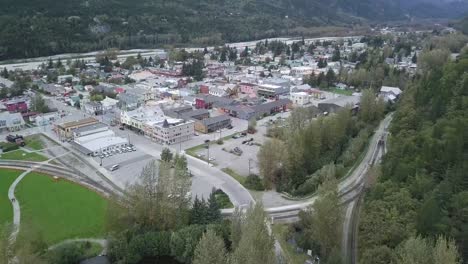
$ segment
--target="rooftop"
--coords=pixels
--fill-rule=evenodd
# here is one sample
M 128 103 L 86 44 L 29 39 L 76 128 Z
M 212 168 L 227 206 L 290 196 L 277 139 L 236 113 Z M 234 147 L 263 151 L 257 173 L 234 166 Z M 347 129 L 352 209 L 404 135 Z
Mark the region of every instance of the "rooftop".
M 95 123 L 98 123 L 98 120 L 94 118 L 90 117 L 88 118 L 87 118 L 75 121 L 64 123 L 63 124 L 59 124 L 58 126 L 64 129 L 71 127 L 75 127 L 82 126 Z

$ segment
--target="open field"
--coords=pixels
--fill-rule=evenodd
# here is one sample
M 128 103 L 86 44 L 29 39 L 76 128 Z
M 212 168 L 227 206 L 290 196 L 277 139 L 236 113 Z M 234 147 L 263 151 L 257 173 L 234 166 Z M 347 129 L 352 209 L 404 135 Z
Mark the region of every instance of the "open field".
M 1 154 L 0 159 L 13 160 L 19 160 L 34 161 L 38 161 L 38 162 L 47 160 L 47 158 L 35 152 L 29 153 L 22 150 L 13 150 L 15 151 L 11 151 Z
M 25 225 L 40 232 L 47 243 L 52 244 L 59 242 L 64 239 L 98 237 L 102 236 L 104 232 L 104 223 L 107 200 L 96 193 L 73 183 L 64 180 L 54 181 L 51 177 L 34 172 L 27 175 L 19 184 L 16 190 L 16 195 L 21 206 L 21 212 L 22 216 L 21 225 Z
M 22 172 L 22 171 L 7 169 L 0 169 L 0 228 L 7 222 L 11 223 L 13 220 L 13 212 L 11 204 L 8 198 L 8 190 L 10 186 L 14 181 Z
M 40 150 L 44 148 L 44 145 L 40 137 L 40 135 L 33 135 L 25 137 L 26 148 L 27 147 L 28 147 L 34 150 Z

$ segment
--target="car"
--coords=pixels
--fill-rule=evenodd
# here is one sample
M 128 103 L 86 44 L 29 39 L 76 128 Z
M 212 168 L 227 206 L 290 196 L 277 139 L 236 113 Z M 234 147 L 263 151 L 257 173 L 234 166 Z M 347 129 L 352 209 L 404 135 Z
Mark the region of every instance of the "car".
M 136 148 L 134 147 L 132 147 L 132 151 L 136 151 Z
M 194 133 L 195 136 L 199 136 L 199 134 L 198 133 Z
M 102 154 L 101 156 L 100 154 L 100 158 L 105 158 L 105 155 Z
M 214 157 L 210 157 L 209 160 L 210 161 L 214 161 L 216 159 Z
M 110 169 L 111 171 L 115 171 L 115 170 L 119 169 L 120 165 L 119 167 L 119 164 L 117 164 L 113 165 Z

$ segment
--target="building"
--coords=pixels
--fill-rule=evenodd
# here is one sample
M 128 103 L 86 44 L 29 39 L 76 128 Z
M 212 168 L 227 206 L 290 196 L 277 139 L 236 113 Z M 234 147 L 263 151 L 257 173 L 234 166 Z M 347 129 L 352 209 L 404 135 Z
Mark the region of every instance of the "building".
M 142 105 L 143 105 L 144 101 L 144 97 L 141 95 L 134 94 L 128 93 L 123 93 L 119 95 L 119 101 L 118 106 L 119 104 L 120 109 L 124 110 L 129 111 L 136 109 Z
M 246 94 L 250 97 L 256 97 L 257 95 L 257 90 L 258 86 L 256 84 L 248 83 L 240 83 L 239 86 L 240 91 L 242 94 Z
M 28 106 L 25 100 L 11 100 L 4 103 L 5 106 L 7 111 L 11 113 L 18 113 L 16 112 L 24 113 L 28 111 Z
M 356 95 L 352 96 L 342 96 L 325 100 L 317 104 L 320 111 L 325 112 L 332 113 L 337 111 L 342 108 L 346 107 L 350 107 L 352 109 L 357 109 L 360 102 L 360 96 Z
M 78 128 L 73 131 L 75 137 L 72 145 L 84 154 L 93 156 L 101 154 L 104 151 L 108 151 L 128 145 L 129 141 L 125 138 L 115 136 L 115 133 L 111 130 L 105 125 L 101 123 L 90 125 Z
M 259 118 L 287 110 L 291 102 L 289 99 L 281 99 L 253 106 L 240 105 L 227 106 L 222 109 L 229 115 L 240 119 L 249 120 L 252 118 Z
M 57 118 L 57 113 L 49 113 L 47 114 L 43 114 L 35 116 L 34 120 L 36 125 L 39 126 L 46 126 L 50 124 L 56 120 Z
M 115 108 L 116 108 L 119 101 L 120 100 L 113 99 L 109 97 L 106 97 L 100 102 L 102 106 L 102 111 L 105 112 L 110 111 Z
M 231 127 L 231 118 L 227 115 L 221 115 L 219 116 L 218 116 L 207 118 L 201 120 L 197 120 L 194 125 L 195 130 L 201 133 L 209 133 L 214 132 L 220 130 L 224 128 Z
M 388 101 L 393 102 L 400 96 L 402 92 L 400 88 L 396 87 L 394 87 L 382 86 L 380 90 L 380 94 L 378 95 L 382 96 L 388 103 Z
M 87 118 L 79 120 L 56 125 L 55 128 L 56 133 L 58 134 L 61 139 L 69 139 L 73 137 L 73 130 L 82 127 L 98 123 L 98 120 L 94 118 L 90 117 L 91 118 Z
M 0 113 L 0 131 L 6 130 L 11 132 L 20 130 L 25 126 L 25 122 L 21 114 L 19 113 L 14 113 L 2 112 L 4 113 Z
M 306 92 L 295 92 L 290 94 L 290 99 L 294 105 L 299 106 L 303 106 L 311 103 L 311 95 L 310 95 Z
M 143 129 L 146 136 L 157 142 L 161 144 L 165 144 L 169 145 L 179 143 L 191 139 L 194 134 L 194 121 L 187 121 L 183 119 L 166 118 L 161 121 L 154 121 L 146 122 Z
M 285 94 L 289 92 L 289 87 L 287 88 L 284 87 L 279 85 L 269 84 L 259 84 L 257 92 L 258 96 L 261 96 L 269 98 L 275 98 L 281 95 Z
M 8 88 L 8 89 L 12 87 L 14 83 L 14 82 L 11 81 L 5 78 L 1 77 L 0 78 L 0 89 L 3 88 Z
M 88 101 L 90 102 L 86 102 L 81 105 L 82 110 L 91 115 L 99 115 L 103 113 L 103 109 L 101 104 L 100 102 L 92 101 Z
M 131 111 L 121 111 L 121 123 L 126 125 L 126 126 L 137 130 L 146 136 L 159 143 L 164 144 L 173 144 L 188 140 L 194 135 L 194 122 L 190 120 L 186 120 L 179 118 L 172 118 L 165 115 L 160 106 L 149 106 L 148 107 L 144 107 Z

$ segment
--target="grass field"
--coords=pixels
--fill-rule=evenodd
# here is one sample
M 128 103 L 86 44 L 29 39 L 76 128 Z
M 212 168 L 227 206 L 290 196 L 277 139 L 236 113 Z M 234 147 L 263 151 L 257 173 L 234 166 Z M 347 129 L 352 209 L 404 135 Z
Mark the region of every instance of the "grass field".
M 352 95 L 354 91 L 350 90 L 343 90 L 339 88 L 335 87 L 336 88 L 331 88 L 331 90 L 330 91 L 337 94 L 345 95 L 350 96 Z
M 22 171 L 6 169 L 0 169 L 0 228 L 7 222 L 11 223 L 13 220 L 13 212 L 11 204 L 8 198 L 8 190 L 10 186 L 13 182 L 22 172 Z
M 104 232 L 104 223 L 107 201 L 96 193 L 73 183 L 63 180 L 56 182 L 48 176 L 36 173 L 30 173 L 21 181 L 16 190 L 16 195 L 21 205 L 21 214 L 22 212 L 21 224 L 36 230 L 41 233 L 44 239 L 47 243 L 52 244 L 59 242 L 65 239 L 78 238 L 92 238 L 101 237 Z
M 40 150 L 44 148 L 44 146 L 42 140 L 40 139 L 40 135 L 32 135 L 25 137 L 26 148 L 27 147 L 28 147 L 34 150 Z
M 47 160 L 48 158 L 37 153 L 33 152 L 34 153 L 29 153 L 22 150 L 14 150 L 16 151 L 12 151 L 1 154 L 0 159 L 15 160 L 16 160 L 37 161 L 39 161 L 38 162 Z

